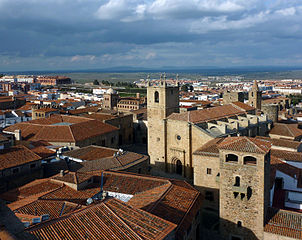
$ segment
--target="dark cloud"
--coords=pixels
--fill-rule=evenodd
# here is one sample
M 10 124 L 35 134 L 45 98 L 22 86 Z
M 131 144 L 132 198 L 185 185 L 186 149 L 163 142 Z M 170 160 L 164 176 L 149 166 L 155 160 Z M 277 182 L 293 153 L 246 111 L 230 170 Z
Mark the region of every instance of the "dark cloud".
M 0 0 L 0 69 L 27 69 L 98 68 L 114 66 L 202 66 L 213 65 L 222 66 L 255 65 L 302 65 L 302 53 L 300 49 L 302 36 L 302 5 L 301 1 L 283 0 L 271 0 L 267 1 L 259 0 L 198 0 L 108 0 L 104 1 L 96 0 Z

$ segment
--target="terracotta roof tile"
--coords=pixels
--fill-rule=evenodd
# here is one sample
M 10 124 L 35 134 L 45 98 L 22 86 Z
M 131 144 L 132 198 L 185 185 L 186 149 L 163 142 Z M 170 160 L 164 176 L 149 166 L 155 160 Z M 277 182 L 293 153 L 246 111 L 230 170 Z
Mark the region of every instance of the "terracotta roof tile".
M 230 104 L 228 105 L 218 106 L 216 107 L 199 110 L 190 111 L 182 113 L 175 113 L 171 114 L 168 118 L 170 119 L 190 122 L 197 123 L 213 120 L 218 119 L 225 117 L 228 117 L 237 115 L 241 115 L 246 113 L 246 111 L 241 110 L 234 106 Z
M 272 155 L 279 158 L 280 159 L 287 161 L 291 161 L 302 162 L 302 152 L 297 152 L 281 150 L 273 149 L 271 151 L 271 155 Z
M 237 101 L 236 102 L 232 102 L 231 104 L 236 107 L 240 109 L 240 110 L 247 111 L 255 110 L 255 108 L 251 106 L 241 102 Z
M 269 152 L 271 147 L 271 143 L 267 141 L 254 138 L 244 137 L 227 137 L 229 138 L 225 138 L 219 145 L 218 148 L 221 149 L 231 150 L 234 151 L 241 152 L 258 153 L 263 154 Z
M 298 128 L 298 124 L 291 124 L 275 123 L 272 129 L 271 129 L 269 134 L 278 135 L 287 137 L 291 137 L 295 138 L 301 136 L 302 134 L 302 129 L 300 129 Z
M 302 214 L 300 213 L 293 212 L 271 208 L 268 208 L 267 214 L 267 218 L 269 219 L 268 223 L 264 226 L 264 231 L 267 232 L 288 237 L 291 238 L 298 239 L 302 239 Z
M 301 142 L 291 140 L 283 139 L 270 138 L 268 137 L 256 136 L 256 138 L 257 138 L 269 141 L 271 142 L 273 146 L 275 146 L 289 148 L 295 149 L 297 152 L 298 147 L 302 144 Z
M 196 155 L 216 156 L 219 156 L 219 151 L 218 147 L 219 143 L 220 143 L 225 139 L 223 138 L 216 138 L 212 140 L 211 140 L 206 143 L 200 148 L 196 150 L 193 154 Z
M 1 170 L 14 167 L 32 162 L 37 161 L 41 159 L 41 157 L 36 154 L 32 151 L 25 147 L 21 145 L 17 146 L 15 146 L 8 149 L 0 150 L 0 170 Z
M 74 142 L 83 140 L 110 132 L 119 130 L 117 128 L 108 124 L 95 120 L 87 118 L 71 116 L 59 115 L 53 115 L 48 118 L 44 118 L 26 122 L 16 124 L 6 128 L 4 131 L 7 132 L 13 132 L 17 129 L 20 129 L 22 137 L 26 140 L 38 141 L 59 142 Z M 59 123 L 68 123 L 61 125 Z M 60 125 L 52 125 L 54 124 L 58 124 Z
M 82 206 L 80 205 L 64 201 L 58 201 L 36 200 L 32 202 L 23 206 L 21 205 L 14 209 L 11 209 L 16 213 L 25 214 L 37 216 L 41 216 L 47 214 L 49 214 L 50 219 L 56 218 L 60 216 L 60 214 L 63 215 L 81 208 Z
M 175 229 L 175 225 L 142 210 L 132 208 L 120 201 L 115 199 L 110 199 L 99 204 L 91 206 L 85 209 L 68 215 L 28 229 L 27 231 L 33 234 L 40 239 L 77 239 L 82 238 L 97 239 L 101 236 L 105 239 L 119 239 L 123 240 L 134 239 L 164 239 L 169 233 Z

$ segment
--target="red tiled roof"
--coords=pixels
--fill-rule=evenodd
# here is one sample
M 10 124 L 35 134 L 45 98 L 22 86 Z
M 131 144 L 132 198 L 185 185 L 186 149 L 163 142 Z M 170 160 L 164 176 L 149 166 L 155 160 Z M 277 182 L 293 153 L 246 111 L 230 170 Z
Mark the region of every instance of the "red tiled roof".
M 216 138 L 214 139 L 213 139 L 204 144 L 201 148 L 198 149 L 192 154 L 197 155 L 215 156 L 217 156 L 219 155 L 219 151 L 218 147 L 219 143 L 220 143 L 225 139 L 223 138 Z
M 267 214 L 267 218 L 269 219 L 268 223 L 264 226 L 264 231 L 267 232 L 274 234 L 296 239 L 302 239 L 302 214 L 300 213 L 293 212 L 282 210 L 275 209 L 271 208 L 268 208 Z
M 62 176 L 59 174 L 53 177 L 52 178 L 52 179 L 57 180 L 63 182 L 71 183 L 75 184 L 79 184 L 92 178 L 93 176 L 88 174 L 77 172 L 68 172 Z
M 73 150 L 68 152 L 66 152 L 62 155 L 66 156 L 83 160 L 87 161 L 92 160 L 100 159 L 106 157 L 112 157 L 114 153 L 115 153 L 119 150 L 104 147 L 94 146 L 88 146 L 82 148 Z
M 108 124 L 99 121 L 86 118 L 70 116 L 60 115 L 53 115 L 48 118 L 44 118 L 26 122 L 20 123 L 8 127 L 3 131 L 8 132 L 13 132 L 17 129 L 20 129 L 22 137 L 26 140 L 54 142 L 75 142 L 83 140 L 110 132 L 119 130 L 117 128 Z M 51 125 L 58 123 L 70 123 L 65 125 Z
M 55 154 L 56 152 L 57 151 L 48 148 L 44 146 L 39 146 L 37 147 L 31 149 L 31 150 L 42 158 L 46 158 L 51 156 Z
M 287 139 L 280 139 L 265 137 L 260 136 L 256 136 L 256 138 L 262 139 L 268 141 L 270 141 L 274 147 L 275 146 L 289 148 L 295 149 L 297 151 L 298 148 L 302 143 L 300 142 Z
M 240 110 L 247 111 L 255 110 L 255 108 L 251 106 L 241 102 L 237 101 L 236 102 L 232 102 L 231 104 L 236 107 L 240 109 Z
M 104 179 L 103 190 L 113 192 L 128 194 L 133 196 L 127 204 L 121 202 L 117 200 L 105 200 L 106 204 L 109 201 L 116 201 L 116 205 L 107 206 L 116 214 L 116 218 L 122 218 L 124 222 L 140 236 L 147 237 L 146 233 L 150 238 L 158 239 L 167 235 L 163 234 L 165 228 L 151 232 L 156 235 L 150 235 L 138 226 L 134 225 L 143 222 L 149 222 L 150 227 L 158 221 L 166 223 L 170 226 L 176 227 L 176 238 L 182 237 L 190 226 L 201 206 L 201 197 L 200 193 L 184 181 L 168 179 L 123 172 L 104 171 L 103 174 Z M 50 202 L 53 201 L 59 202 L 66 201 L 78 204 L 85 204 L 87 199 L 100 192 L 100 172 L 96 174 L 91 173 L 86 175 L 93 177 L 93 182 L 81 190 L 76 190 L 65 185 L 60 186 L 42 194 L 32 196 L 39 197 L 38 202 L 30 201 L 21 206 L 28 206 L 25 211 L 22 207 L 22 213 L 33 213 L 35 203 L 41 211 L 40 204 L 46 201 Z M 77 219 L 80 218 L 78 214 L 94 207 L 92 206 L 84 210 L 77 211 L 71 214 L 68 214 L 61 218 L 46 222 L 36 227 L 30 228 L 29 231 L 40 237 L 43 229 L 45 229 L 44 233 L 46 233 L 49 226 L 57 229 L 48 234 L 60 234 L 56 237 L 61 237 L 61 231 L 74 232 L 74 227 L 69 220 L 65 220 L 70 224 L 63 227 L 63 219 L 70 219 L 77 215 Z M 48 206 L 52 214 L 56 216 L 58 207 L 54 205 Z M 113 231 L 114 229 L 108 220 L 104 227 L 108 231 Z M 126 236 L 128 230 L 124 229 L 119 229 L 123 237 Z M 82 222 L 76 229 L 80 229 L 85 226 L 86 217 Z M 41 192 L 41 186 L 36 185 L 36 192 Z M 117 225 L 119 220 L 110 215 Z M 49 237 L 47 239 L 51 239 L 56 235 L 43 235 Z M 15 204 L 15 209 L 21 208 L 20 204 Z M 52 183 L 53 180 L 48 180 L 43 183 Z M 107 216 L 104 212 L 100 212 L 102 216 Z M 31 184 L 31 188 L 35 188 L 35 184 Z M 149 216 L 154 216 L 151 222 Z M 96 224 L 102 220 L 94 221 Z M 94 217 L 94 212 L 89 215 Z M 58 221 L 62 224 L 55 225 Z M 144 213 L 148 215 L 143 217 Z
M 300 129 L 298 128 L 298 124 L 291 124 L 275 123 L 273 127 L 270 131 L 269 134 L 278 135 L 287 137 L 291 137 L 295 138 L 301 136 L 302 134 L 302 129 Z
M 229 137 L 227 138 L 226 138 L 219 144 L 218 148 L 221 149 L 231 150 L 233 151 L 242 152 L 257 153 L 264 154 L 270 151 L 271 146 L 270 142 L 254 138 L 244 137 Z
M 18 207 L 17 203 L 14 203 L 14 209 L 10 208 L 16 213 L 25 214 L 37 216 L 41 216 L 47 214 L 49 214 L 50 219 L 56 218 L 60 216 L 60 214 L 63 215 L 81 208 L 82 206 L 80 205 L 64 201 L 58 201 L 36 200 L 24 205 L 20 204 Z
M 164 239 L 169 233 L 175 229 L 175 225 L 142 210 L 131 208 L 124 203 L 116 199 L 110 199 L 97 205 L 93 205 L 87 208 L 70 214 L 65 216 L 28 229 L 26 230 L 40 239 L 86 239 L 99 239 L 101 235 L 105 239 L 119 239 L 123 240 L 134 239 Z
M 103 121 L 116 118 L 117 117 L 112 115 L 106 114 L 98 113 L 94 113 L 92 114 L 88 114 L 82 115 L 85 117 L 101 121 L 103 122 Z
M 32 182 L 21 187 L 11 190 L 0 195 L 0 198 L 11 202 L 33 196 L 37 196 L 44 195 L 47 193 L 59 188 L 63 185 L 62 184 L 56 183 L 49 181 L 49 179 L 40 179 Z
M 272 155 L 279 158 L 280 159 L 287 161 L 293 161 L 302 162 L 302 152 L 297 152 L 281 150 L 273 149 L 271 151 L 271 155 Z
M 228 117 L 237 115 L 241 115 L 246 113 L 246 111 L 241 110 L 234 106 L 230 104 L 228 105 L 218 106 L 216 107 L 203 109 L 201 110 L 196 110 L 180 113 L 175 113 L 171 114 L 168 118 L 174 120 L 186 121 L 190 122 L 197 123 L 213 120 L 218 119 L 225 117 Z
M 41 159 L 41 157 L 36 154 L 32 151 L 25 147 L 26 146 L 18 145 L 20 146 L 15 146 L 8 149 L 0 150 L 0 170 L 1 170 L 14 167 L 32 162 L 37 161 Z

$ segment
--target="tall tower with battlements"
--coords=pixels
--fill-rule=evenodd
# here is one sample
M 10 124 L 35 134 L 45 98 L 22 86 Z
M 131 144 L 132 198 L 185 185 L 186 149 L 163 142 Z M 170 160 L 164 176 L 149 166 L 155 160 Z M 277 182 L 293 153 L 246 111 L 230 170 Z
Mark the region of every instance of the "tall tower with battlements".
M 147 105 L 148 127 L 148 153 L 150 157 L 150 164 L 156 169 L 163 171 L 167 171 L 167 146 L 166 119 L 170 114 L 179 112 L 179 86 L 168 86 L 165 81 L 166 80 L 162 80 L 156 85 L 148 84 L 147 93 Z

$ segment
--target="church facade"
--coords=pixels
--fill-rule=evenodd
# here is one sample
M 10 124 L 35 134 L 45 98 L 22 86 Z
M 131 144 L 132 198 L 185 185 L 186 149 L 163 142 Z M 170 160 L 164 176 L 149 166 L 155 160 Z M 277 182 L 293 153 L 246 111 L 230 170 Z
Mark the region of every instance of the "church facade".
M 159 171 L 176 174 L 191 180 L 193 179 L 193 152 L 209 141 L 218 137 L 237 136 L 249 136 L 253 137 L 257 135 L 264 136 L 270 131 L 271 122 L 266 115 L 259 116 L 255 114 L 255 108 L 240 102 L 238 102 L 216 107 L 179 113 L 179 86 L 168 86 L 165 81 L 161 81 L 158 85 L 149 85 L 147 89 L 148 140 L 148 151 L 150 158 L 150 162 L 153 168 Z

